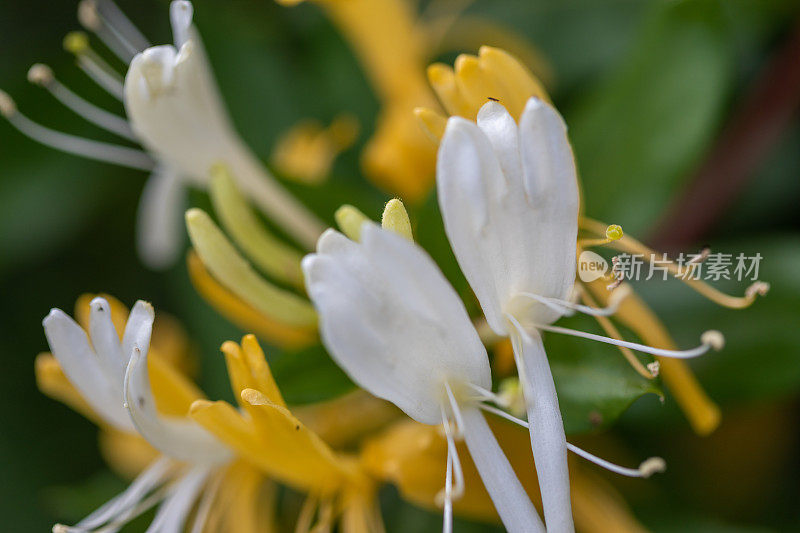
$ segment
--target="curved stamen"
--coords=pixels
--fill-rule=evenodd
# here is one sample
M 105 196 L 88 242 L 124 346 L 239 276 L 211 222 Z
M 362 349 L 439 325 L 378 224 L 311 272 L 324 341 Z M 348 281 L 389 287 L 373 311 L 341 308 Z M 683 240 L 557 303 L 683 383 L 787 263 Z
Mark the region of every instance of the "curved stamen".
M 718 351 L 722 349 L 724 345 L 724 337 L 719 331 L 711 330 L 704 332 L 701 336 L 701 345 L 692 349 L 682 351 L 661 349 L 640 344 L 611 338 L 586 332 L 555 326 L 541 324 L 533 326 L 540 330 L 569 335 L 629 348 L 638 351 L 662 357 L 685 359 L 697 357 L 706 353 L 711 349 Z
M 450 423 L 443 406 L 441 408 L 441 412 L 443 419 L 443 425 L 448 446 L 448 454 L 452 454 L 455 477 L 455 486 L 453 492 L 453 497 L 457 499 L 463 495 L 465 484 L 462 467 L 456 448 L 455 440 Z M 461 418 L 460 410 L 457 418 Z
M 52 71 L 47 65 L 37 63 L 28 70 L 28 81 L 46 89 L 60 102 L 68 108 L 89 122 L 108 131 L 133 141 L 137 140 L 126 119 L 97 107 L 79 96 L 57 80 Z
M 531 299 L 543 304 L 557 311 L 562 312 L 566 310 L 574 310 L 591 316 L 602 317 L 613 315 L 617 312 L 621 303 L 631 292 L 628 286 L 623 286 L 613 292 L 609 298 L 609 305 L 604 308 L 599 308 L 578 304 L 570 301 L 541 296 L 533 293 L 525 292 L 520 292 L 516 295 Z
M 629 477 L 634 477 L 647 478 L 655 473 L 664 471 L 666 467 L 664 460 L 659 457 L 652 457 L 645 460 L 636 469 L 624 467 L 615 464 L 594 455 L 568 442 L 567 443 L 567 449 L 589 461 L 618 474 Z M 502 410 L 485 404 L 478 404 L 481 409 L 501 417 L 523 427 L 528 428 L 530 427 L 529 423 Z
M 91 159 L 110 163 L 126 167 L 149 171 L 154 169 L 155 163 L 151 157 L 143 151 L 126 147 L 86 139 L 47 128 L 32 121 L 18 111 L 6 93 L 0 91 L 0 111 L 15 128 L 33 140 L 52 148 Z
M 756 281 L 746 289 L 744 296 L 740 297 L 728 295 L 697 279 L 689 279 L 685 272 L 681 273 L 679 265 L 673 262 L 664 262 L 659 259 L 659 265 L 664 265 L 672 276 L 681 281 L 705 297 L 721 306 L 736 309 L 742 309 L 751 305 L 755 300 L 757 296 L 765 296 L 769 289 L 769 284 L 761 281 Z M 651 257 L 661 256 L 652 249 L 640 242 L 626 235 L 611 244 L 615 248 L 624 252 L 636 255 L 640 255 L 646 260 Z M 580 222 L 580 228 L 601 235 L 605 227 L 601 222 L 581 217 Z M 693 267 L 689 266 L 689 273 Z

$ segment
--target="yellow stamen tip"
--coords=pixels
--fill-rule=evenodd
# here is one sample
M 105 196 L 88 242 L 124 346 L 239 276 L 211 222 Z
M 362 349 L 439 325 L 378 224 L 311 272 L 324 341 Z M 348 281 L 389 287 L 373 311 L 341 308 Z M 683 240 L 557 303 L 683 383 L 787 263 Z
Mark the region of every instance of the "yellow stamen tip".
M 606 237 L 611 241 L 616 241 L 622 238 L 624 235 L 622 227 L 620 225 L 612 224 L 607 227 L 606 232 Z
M 664 472 L 666 469 L 666 463 L 664 459 L 659 457 L 651 457 L 641 463 L 639 467 L 639 471 L 643 478 L 648 478 L 654 474 Z
M 723 349 L 725 344 L 725 340 L 723 334 L 716 330 L 711 330 L 704 332 L 701 336 L 701 342 L 704 344 L 709 346 L 716 351 L 719 351 Z
M 413 241 L 413 236 L 409 216 L 401 200 L 395 198 L 387 202 L 382 217 L 382 227 L 392 231 L 404 237 L 410 241 Z
M 79 31 L 68 32 L 63 41 L 63 46 L 65 50 L 76 55 L 79 55 L 89 49 L 89 40 L 86 33 Z
M 335 213 L 334 217 L 338 226 L 345 235 L 352 240 L 356 241 L 360 241 L 361 226 L 370 219 L 355 207 L 346 204 L 340 207 Z

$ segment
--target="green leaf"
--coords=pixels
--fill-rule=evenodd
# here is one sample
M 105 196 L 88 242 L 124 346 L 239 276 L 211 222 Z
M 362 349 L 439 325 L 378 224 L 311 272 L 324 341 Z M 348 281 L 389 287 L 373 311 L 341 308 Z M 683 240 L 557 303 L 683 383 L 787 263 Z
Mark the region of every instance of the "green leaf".
M 620 223 L 628 232 L 639 233 L 646 229 L 661 210 L 708 145 L 719 121 L 721 109 L 728 94 L 733 71 L 732 48 L 721 8 L 715 0 L 662 3 L 645 26 L 638 41 L 633 45 L 631 54 L 605 84 L 584 100 L 567 118 L 582 180 L 587 214 L 610 223 Z
M 556 386 L 566 433 L 579 433 L 611 425 L 635 400 L 648 393 L 662 395 L 658 383 L 644 378 L 635 372 L 615 347 L 605 344 L 554 333 L 545 334 L 544 341 Z M 559 321 L 559 326 L 595 333 L 603 333 L 590 317 L 576 316 Z

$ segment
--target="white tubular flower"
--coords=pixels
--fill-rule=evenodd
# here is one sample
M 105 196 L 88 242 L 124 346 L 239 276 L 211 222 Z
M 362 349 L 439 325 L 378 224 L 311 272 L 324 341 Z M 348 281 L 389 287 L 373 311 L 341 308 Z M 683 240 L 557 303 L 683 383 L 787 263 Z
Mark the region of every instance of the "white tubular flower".
M 447 473 L 443 498 L 445 516 L 444 531 L 450 531 L 453 499 L 463 490 L 463 478 L 456 450 L 451 421 L 463 436 L 489 493 L 508 531 L 544 531 L 540 519 L 479 411 L 481 398 L 478 393 L 491 388 L 491 378 L 487 355 L 460 299 L 427 254 L 406 238 L 370 223 L 363 223 L 358 244 L 333 230 L 327 230 L 319 240 L 316 254 L 307 255 L 302 264 L 309 294 L 319 313 L 321 335 L 333 358 L 355 381 L 375 395 L 393 402 L 413 419 L 426 424 L 443 424 L 448 442 Z
M 162 502 L 151 527 L 152 531 L 180 531 L 199 495 L 214 472 L 232 459 L 232 453 L 210 434 L 189 419 L 167 417 L 156 412 L 147 372 L 147 355 L 154 317 L 153 306 L 140 300 L 131 310 L 121 342 L 111 319 L 111 307 L 105 299 L 98 297 L 91 302 L 89 336 L 77 323 L 61 310 L 53 309 L 42 322 L 52 352 L 67 377 L 94 411 L 109 425 L 128 433 L 138 433 L 163 454 L 139 475 L 125 491 L 111 500 L 73 527 L 58 525 L 53 528 L 57 532 L 78 532 L 115 530 L 158 503 Z
M 478 111 L 477 123 L 457 117 L 449 118 L 436 163 L 438 196 L 446 232 L 460 266 L 478 298 L 490 327 L 499 335 L 511 337 L 527 409 L 529 427 L 548 531 L 560 533 L 574 531 L 566 454 L 568 449 L 616 472 L 639 477 L 651 474 L 653 469 L 627 469 L 615 466 L 567 444 L 554 383 L 539 331 L 545 330 L 616 344 L 644 352 L 669 357 L 694 357 L 723 346 L 720 332 L 706 332 L 699 347 L 685 352 L 662 350 L 550 325 L 559 317 L 577 311 L 599 316 L 612 315 L 626 291 L 615 294 L 606 310 L 573 304 L 568 297 L 575 281 L 579 196 L 575 165 L 564 122 L 555 109 L 537 98 L 530 98 L 517 124 L 501 104 L 490 100 Z
M 125 107 L 133 128 L 145 147 L 159 159 L 180 170 L 180 174 L 203 187 L 209 181 L 209 169 L 216 163 L 222 162 L 227 166 L 243 191 L 254 200 L 265 213 L 303 245 L 312 248 L 324 226 L 274 179 L 236 133 L 228 116 L 204 54 L 189 30 L 190 14 L 181 14 L 177 1 L 173 6 L 173 30 L 177 44 L 151 47 L 136 55 L 131 62 L 124 84 Z

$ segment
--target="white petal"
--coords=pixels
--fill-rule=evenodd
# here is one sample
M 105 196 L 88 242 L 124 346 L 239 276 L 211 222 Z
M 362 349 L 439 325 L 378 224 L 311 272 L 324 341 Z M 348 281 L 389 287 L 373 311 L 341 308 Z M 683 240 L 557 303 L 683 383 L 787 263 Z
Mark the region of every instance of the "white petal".
M 491 328 L 501 336 L 508 332 L 503 312 L 521 313 L 512 302 L 517 292 L 528 292 L 551 298 L 565 299 L 574 281 L 578 206 L 578 192 L 574 165 L 563 123 L 555 110 L 532 98 L 521 118 L 518 136 L 514 133 L 510 117 L 497 102 L 489 102 L 479 111 L 479 125 L 461 119 L 451 118 L 440 146 L 437 164 L 438 196 L 446 231 L 460 266 L 476 294 Z M 560 314 L 551 308 L 527 301 L 524 318 L 544 323 L 553 322 Z
M 134 345 L 127 368 L 124 387 L 125 405 L 137 430 L 151 445 L 166 455 L 175 459 L 195 464 L 203 464 L 207 465 L 218 464 L 228 461 L 231 455 L 228 449 L 203 428 L 187 418 L 166 417 L 157 413 L 148 375 L 147 356 L 147 344 L 144 348 Z
M 92 346 L 109 380 L 121 385 L 123 381 L 126 362 L 123 358 L 120 342 L 120 338 L 111 319 L 111 309 L 109 304 L 103 297 L 96 297 L 90 303 L 90 311 L 89 330 Z
M 182 533 L 187 517 L 205 484 L 211 471 L 208 466 L 194 468 L 178 481 L 174 487 L 170 490 L 170 494 L 160 507 L 153 521 L 147 529 L 147 533 Z
M 171 266 L 181 253 L 184 235 L 183 215 L 186 203 L 185 189 L 176 172 L 162 166 L 154 171 L 146 183 L 140 199 L 137 218 L 137 249 L 142 260 L 149 268 L 162 269 Z
M 145 301 L 139 300 L 134 305 L 129 314 L 122 340 L 122 354 L 125 368 L 127 368 L 134 346 L 145 347 L 145 351 L 149 345 L 154 321 L 154 310 L 151 304 Z M 124 382 L 124 371 L 123 378 L 120 383 Z
M 517 363 L 526 403 L 533 454 L 542 497 L 544 513 L 548 531 L 567 532 L 574 531 L 571 505 L 569 477 L 567 461 L 567 446 L 563 423 L 550 367 L 541 339 L 538 334 L 529 335 L 520 328 L 512 336 Z
M 464 424 L 464 438 L 475 465 L 504 525 L 509 532 L 546 532 L 538 514 L 482 415 L 477 408 L 462 409 L 462 416 Z
M 124 409 L 121 383 L 115 381 L 106 373 L 97 356 L 91 348 L 86 334 L 80 326 L 61 310 L 53 309 L 42 322 L 52 352 L 70 382 L 74 385 L 96 413 L 107 422 L 121 431 L 134 432 L 132 424 Z
M 442 398 L 444 381 L 455 382 L 467 381 L 483 387 L 490 385 L 490 373 L 486 353 L 460 299 L 427 254 L 418 246 L 395 234 L 367 223 L 362 230 L 362 243 L 348 243 L 343 236 L 332 230 L 326 232 L 320 240 L 317 253 L 305 257 L 303 265 L 308 291 L 320 315 L 320 328 L 323 339 L 332 356 L 355 381 L 375 395 L 393 402 L 410 416 L 423 423 L 437 424 L 440 417 L 439 405 Z

